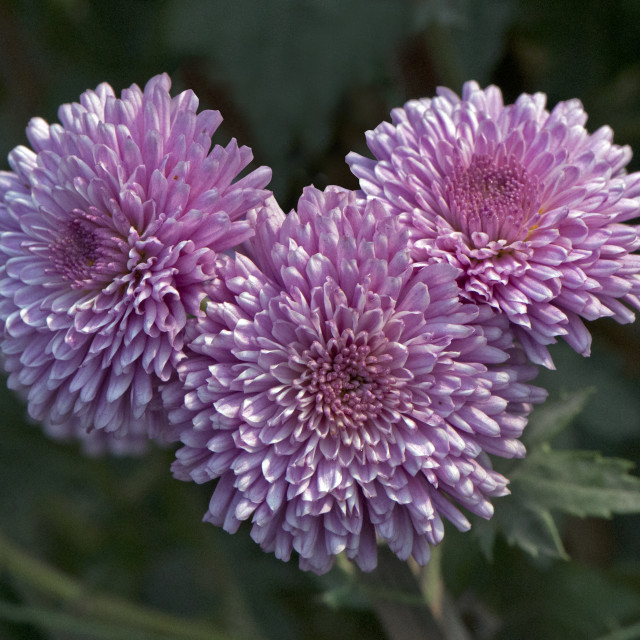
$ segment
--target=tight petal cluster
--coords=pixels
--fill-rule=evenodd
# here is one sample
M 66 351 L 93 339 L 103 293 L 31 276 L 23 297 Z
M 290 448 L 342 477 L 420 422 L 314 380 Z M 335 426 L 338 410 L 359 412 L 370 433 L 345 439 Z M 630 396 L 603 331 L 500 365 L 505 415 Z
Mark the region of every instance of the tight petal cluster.
M 296 551 L 302 568 L 321 573 L 330 569 L 336 555 L 343 552 L 366 571 L 376 567 L 376 540 L 384 540 L 402 560 L 412 556 L 422 565 L 429 561 L 430 547 L 442 541 L 444 519 L 464 531 L 470 525 L 461 508 L 487 518 L 492 515 L 491 497 L 507 494 L 507 479 L 492 469 L 487 453 L 508 457 L 524 455 L 519 439 L 532 403 L 544 399 L 544 392 L 526 383 L 536 371 L 514 354 L 506 317 L 461 299 L 456 267 L 440 263 L 417 268 L 410 256 L 407 230 L 381 203 L 335 187 L 320 191 L 307 187 L 295 211 L 285 217 L 272 203 L 258 212 L 251 254 L 258 264 L 239 254 L 219 269 L 224 284 L 211 291 L 204 318 L 189 328 L 187 358 L 178 366 L 182 384 L 172 383 L 163 392 L 173 423 L 184 425 L 173 471 L 177 478 L 203 483 L 218 478 L 205 519 L 234 533 L 243 521 L 252 521 L 251 536 L 265 549 L 286 560 Z
M 235 143 L 211 148 L 211 139 L 222 118 L 216 110 L 197 112 L 198 100 L 191 90 L 171 98 L 169 77 L 165 75 L 152 78 L 143 90 L 134 84 L 118 98 L 107 83 L 83 94 L 79 103 L 63 105 L 59 111 L 60 125 L 33 118 L 26 132 L 32 148 L 16 147 L 8 158 L 13 171 L 0 173 L 0 321 L 4 326 L 2 357 L 11 386 L 26 398 L 30 415 L 58 437 L 77 436 L 92 450 L 106 447 L 113 436 L 122 439 L 111 446 L 119 451 L 138 446 L 148 435 L 161 437 L 167 422 L 157 387 L 171 379 L 182 353 L 184 328 L 189 317 L 198 315 L 203 285 L 214 277 L 219 253 L 247 239 L 253 230 L 243 214 L 264 202 L 271 171 L 263 167 L 234 182 L 253 157 L 250 150 Z
M 440 89 L 436 98 L 411 101 L 392 112 L 393 124 L 384 122 L 366 136 L 375 160 L 351 153 L 346 158 L 368 196 L 383 199 L 410 229 L 414 259 L 449 263 L 463 271 L 458 281 L 468 299 L 497 308 L 509 318 L 531 361 L 554 367 L 547 348 L 560 335 L 578 352 L 589 355 L 591 336 L 582 321 L 608 316 L 627 323 L 635 318 L 629 307 L 640 308 L 640 257 L 630 254 L 640 246 L 638 228 L 624 223 L 640 214 L 640 174 L 627 175 L 624 169 L 631 156 L 629 148 L 612 144 L 612 131 L 606 126 L 589 135 L 584 126 L 587 116 L 577 99 L 559 103 L 551 112 L 546 110 L 544 94 L 521 95 L 514 104 L 505 106 L 499 89 L 492 86 L 482 90 L 474 81 L 464 85 L 461 99 L 448 89 Z

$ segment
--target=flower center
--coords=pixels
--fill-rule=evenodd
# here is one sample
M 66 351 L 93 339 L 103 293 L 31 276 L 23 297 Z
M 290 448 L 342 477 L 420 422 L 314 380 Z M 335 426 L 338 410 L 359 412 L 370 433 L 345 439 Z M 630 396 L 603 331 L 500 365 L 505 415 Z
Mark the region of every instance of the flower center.
M 339 338 L 332 338 L 324 345 L 316 341 L 302 354 L 307 369 L 296 382 L 296 386 L 304 391 L 305 403 L 314 415 L 309 417 L 316 426 L 324 417 L 329 432 L 335 435 L 341 430 L 358 428 L 362 423 L 379 414 L 383 406 L 384 398 L 392 384 L 389 367 L 384 364 L 385 356 L 379 357 L 371 353 L 371 348 L 367 343 L 367 333 L 361 333 L 355 336 L 352 330 L 344 330 Z
M 69 281 L 72 288 L 83 288 L 92 282 L 99 271 L 101 263 L 104 262 L 104 251 L 94 225 L 81 214 L 70 221 L 56 240 L 49 245 L 49 258 L 56 272 L 65 280 Z
M 458 223 L 460 231 L 465 232 L 469 237 L 475 232 L 485 232 L 491 240 L 504 240 L 511 242 L 526 237 L 527 222 L 535 210 L 539 192 L 538 181 L 528 175 L 522 166 L 511 158 L 498 165 L 490 156 L 482 155 L 473 157 L 469 167 L 457 166 L 452 176 L 446 179 L 445 188 L 454 221 Z

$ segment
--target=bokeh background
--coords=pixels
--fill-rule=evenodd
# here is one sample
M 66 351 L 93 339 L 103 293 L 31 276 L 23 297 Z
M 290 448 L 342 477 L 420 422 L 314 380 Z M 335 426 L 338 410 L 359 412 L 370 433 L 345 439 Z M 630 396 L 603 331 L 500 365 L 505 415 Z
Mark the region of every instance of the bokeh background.
M 215 139 L 224 144 L 230 136 L 253 148 L 256 164 L 270 164 L 274 172 L 272 187 L 285 210 L 293 207 L 304 185 L 358 187 L 343 160 L 349 150 L 367 153 L 363 135 L 408 99 L 432 95 L 438 84 L 459 90 L 466 79 L 498 84 L 509 102 L 522 92 L 546 92 L 550 105 L 578 96 L 590 115 L 588 129 L 610 124 L 618 144 L 628 144 L 638 152 L 629 169 L 640 170 L 640 2 L 634 0 L 196 0 L 0 0 L 0 164 L 7 170 L 6 155 L 15 145 L 27 143 L 23 129 L 32 115 L 55 121 L 58 104 L 76 100 L 83 91 L 107 80 L 118 91 L 164 70 L 172 76 L 175 90 L 194 89 L 204 108 L 219 108 L 225 120 Z M 386 637 L 368 601 L 336 570 L 320 578 L 299 571 L 295 561 L 285 564 L 264 553 L 249 539 L 248 526 L 232 537 L 201 521 L 212 489 L 173 481 L 169 472 L 172 450 L 153 450 L 141 459 L 88 459 L 75 444 L 53 443 L 26 419 L 24 408 L 5 387 L 0 388 L 0 532 L 29 552 L 91 588 L 171 614 L 207 621 L 230 638 L 268 640 L 339 640 Z M 480 640 L 640 639 L 640 517 L 622 516 L 609 520 L 562 517 L 557 522 L 571 561 L 534 557 L 498 538 L 490 563 L 473 533 L 447 532 L 441 558 L 444 581 L 472 638 Z M 595 388 L 585 408 L 556 444 L 640 461 L 640 325 L 622 326 L 602 320 L 590 327 L 594 336 L 593 355 L 585 360 L 560 344 L 552 352 L 558 368 L 538 379 L 556 397 L 567 391 Z M 5 571 L 0 554 L 0 630 L 2 640 L 98 638 L 100 629 L 70 632 L 34 615 L 30 623 L 12 614 L 22 605 L 37 613 L 53 604 Z

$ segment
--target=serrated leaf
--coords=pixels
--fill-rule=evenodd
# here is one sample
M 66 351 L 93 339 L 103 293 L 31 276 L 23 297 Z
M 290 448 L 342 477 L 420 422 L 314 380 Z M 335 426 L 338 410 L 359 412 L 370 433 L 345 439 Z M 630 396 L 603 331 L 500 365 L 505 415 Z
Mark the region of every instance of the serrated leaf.
M 474 528 L 483 552 L 490 560 L 496 535 L 501 532 L 510 544 L 518 546 L 533 556 L 567 558 L 552 512 L 558 511 L 581 517 L 611 517 L 615 514 L 640 513 L 640 478 L 629 474 L 634 464 L 624 459 L 604 457 L 597 452 L 554 450 L 545 442 L 568 424 L 580 411 L 588 399 L 590 390 L 573 393 L 543 412 L 538 421 L 528 456 L 514 465 L 509 473 L 511 496 L 495 501 L 495 516 L 488 522 L 477 522 Z
M 503 528 L 504 534 L 509 544 L 518 546 L 534 557 L 544 557 L 568 559 L 553 517 L 549 511 L 531 508 L 526 505 L 514 501 L 510 507 L 511 517 L 503 520 Z
M 502 533 L 510 545 L 519 547 L 534 557 L 542 557 L 562 559 L 568 559 L 557 528 L 553 518 L 549 511 L 530 506 L 511 495 L 495 502 L 495 512 L 493 517 L 490 521 L 479 520 L 474 523 L 473 530 L 478 538 L 481 548 L 487 559 L 492 560 L 494 543 L 498 532 Z
M 530 449 L 545 442 L 549 442 L 569 425 L 583 410 L 594 392 L 594 388 L 588 388 L 561 395 L 559 399 L 553 402 L 548 402 L 536 408 L 531 417 L 522 438 L 524 444 Z
M 633 465 L 630 461 L 616 458 L 605 458 L 596 452 L 582 451 L 555 451 L 545 446 L 534 451 L 514 470 L 511 480 L 511 491 L 518 500 L 540 510 L 556 510 L 582 517 L 591 516 L 608 518 L 615 514 L 640 513 L 640 478 L 628 474 Z

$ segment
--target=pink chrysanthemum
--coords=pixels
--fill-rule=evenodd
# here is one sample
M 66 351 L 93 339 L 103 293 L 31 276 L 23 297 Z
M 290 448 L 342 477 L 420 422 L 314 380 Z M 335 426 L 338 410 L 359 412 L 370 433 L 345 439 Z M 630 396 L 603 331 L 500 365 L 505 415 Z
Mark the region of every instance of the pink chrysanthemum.
M 506 494 L 507 479 L 493 470 L 486 452 L 507 457 L 523 455 L 524 449 L 518 440 L 533 402 L 542 400 L 544 392 L 525 383 L 535 372 L 534 366 L 517 364 L 517 354 L 507 361 L 511 338 L 505 317 L 460 300 L 456 268 L 440 263 L 416 269 L 408 252 L 407 233 L 379 201 L 366 202 L 354 193 L 333 187 L 324 192 L 306 188 L 297 209 L 284 218 L 272 203 L 259 212 L 253 254 L 261 269 L 242 254 L 227 262 L 224 282 L 210 298 L 205 319 L 190 327 L 189 356 L 178 367 L 184 386 L 174 383 L 164 389 L 166 405 L 185 403 L 169 414 L 174 422 L 186 425 L 173 470 L 177 478 L 202 483 L 219 477 L 205 519 L 234 533 L 244 519 L 253 521 L 252 536 L 263 548 L 286 560 L 294 549 L 300 556 L 300 567 L 321 573 L 329 569 L 337 553 L 344 552 L 366 571 L 376 566 L 376 538 L 384 540 L 402 560 L 412 555 L 422 565 L 428 561 L 431 547 L 442 540 L 444 518 L 463 530 L 470 526 L 459 505 L 486 518 L 492 515 L 491 497 Z
M 59 111 L 60 124 L 51 125 L 36 117 L 26 129 L 32 148 L 18 147 L 8 156 L 13 172 L 0 172 L 0 321 L 5 325 L 1 351 L 10 386 L 26 397 L 30 415 L 56 437 L 79 436 L 91 450 L 106 447 L 113 436 L 125 439 L 111 446 L 117 451 L 139 446 L 147 435 L 161 437 L 166 423 L 157 386 L 171 378 L 183 347 L 183 333 L 188 317 L 198 314 L 203 285 L 215 275 L 217 254 L 249 238 L 253 229 L 243 217 L 250 208 L 262 204 L 269 194 L 263 189 L 270 179 L 270 170 L 263 167 L 234 182 L 253 157 L 250 150 L 233 142 L 211 148 L 211 136 L 222 120 L 217 110 L 197 112 L 198 100 L 191 90 L 171 98 L 169 76 L 161 75 L 150 80 L 143 91 L 134 84 L 118 98 L 107 83 L 83 94 L 79 103 L 63 105 Z
M 640 307 L 640 257 L 630 254 L 640 246 L 637 228 L 623 223 L 640 214 L 640 174 L 626 175 L 624 168 L 632 155 L 628 147 L 612 145 L 612 131 L 606 126 L 589 135 L 584 127 L 587 117 L 579 101 L 560 102 L 551 112 L 546 111 L 544 94 L 521 95 L 513 105 L 504 106 L 499 89 L 492 86 L 483 90 L 474 82 L 465 83 L 461 98 L 443 87 L 433 99 L 413 100 L 392 112 L 393 124 L 384 122 L 366 135 L 374 160 L 350 152 L 346 159 L 367 195 L 384 200 L 410 229 L 415 260 L 448 262 L 463 270 L 459 283 L 468 299 L 490 305 L 507 315 L 532 361 L 554 367 L 547 348 L 560 335 L 578 352 L 589 355 L 591 336 L 582 321 L 608 316 L 627 323 L 635 317 L 626 305 Z

